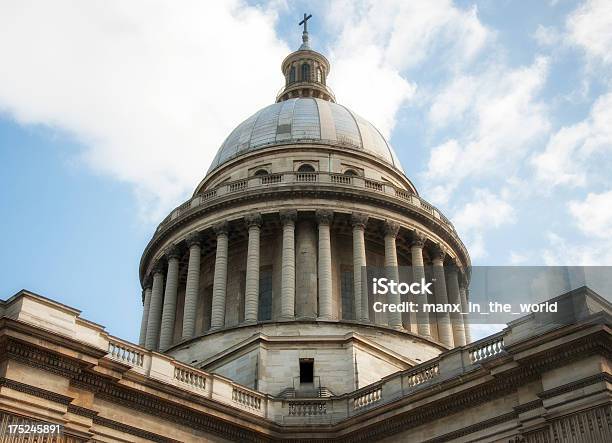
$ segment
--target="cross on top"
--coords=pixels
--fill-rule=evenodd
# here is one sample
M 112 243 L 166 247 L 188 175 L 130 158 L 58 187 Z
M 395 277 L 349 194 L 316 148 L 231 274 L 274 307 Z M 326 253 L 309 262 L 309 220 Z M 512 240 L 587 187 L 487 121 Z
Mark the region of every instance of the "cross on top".
M 308 33 L 307 28 L 307 22 L 311 17 L 312 19 L 312 14 L 308 15 L 305 13 L 304 12 L 303 19 L 299 24 L 299 25 L 303 25 L 304 27 L 303 33 L 306 34 Z

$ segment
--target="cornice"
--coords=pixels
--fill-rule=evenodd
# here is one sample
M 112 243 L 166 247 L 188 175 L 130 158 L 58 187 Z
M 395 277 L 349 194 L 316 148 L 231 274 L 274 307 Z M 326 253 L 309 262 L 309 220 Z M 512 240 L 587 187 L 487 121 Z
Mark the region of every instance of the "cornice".
M 64 405 L 68 405 L 72 402 L 73 398 L 40 388 L 6 378 L 0 376 L 0 386 L 40 398 L 56 403 Z
M 169 221 L 167 225 L 162 228 L 160 232 L 156 232 L 145 248 L 141 260 L 139 268 L 141 280 L 144 278 L 145 266 L 152 258 L 152 254 L 159 249 L 164 240 L 174 232 L 196 220 L 200 219 L 213 213 L 231 207 L 235 207 L 252 201 L 263 202 L 274 200 L 285 201 L 288 194 L 293 199 L 297 197 L 332 199 L 372 204 L 374 208 L 381 207 L 397 212 L 424 225 L 438 236 L 460 255 L 462 264 L 469 266 L 470 260 L 465 246 L 458 236 L 451 231 L 442 221 L 437 219 L 421 208 L 404 203 L 401 199 L 388 195 L 362 189 L 343 188 L 332 185 L 322 185 L 308 186 L 301 184 L 297 186 L 275 187 L 274 188 L 248 190 L 238 193 L 225 195 L 206 205 L 198 206 L 189 210 L 176 219 Z M 372 214 L 376 213 L 373 209 Z

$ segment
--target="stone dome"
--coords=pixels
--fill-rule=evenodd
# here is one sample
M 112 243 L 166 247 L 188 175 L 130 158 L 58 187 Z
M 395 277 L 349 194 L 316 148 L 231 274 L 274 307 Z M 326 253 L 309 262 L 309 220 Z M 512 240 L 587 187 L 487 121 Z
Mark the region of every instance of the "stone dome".
M 344 106 L 328 101 L 316 98 L 294 98 L 264 107 L 237 126 L 230 134 L 220 148 L 210 166 L 209 173 L 233 158 L 253 151 L 274 145 L 281 145 L 294 143 L 317 142 L 364 151 L 375 156 L 382 161 L 403 172 L 401 165 L 394 151 L 381 134 L 373 125 Z

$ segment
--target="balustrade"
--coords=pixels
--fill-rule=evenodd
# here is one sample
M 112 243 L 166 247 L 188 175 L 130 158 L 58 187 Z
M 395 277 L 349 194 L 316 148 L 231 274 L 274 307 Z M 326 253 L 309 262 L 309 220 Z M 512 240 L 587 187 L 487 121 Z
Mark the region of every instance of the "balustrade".
M 203 375 L 192 370 L 179 367 L 175 367 L 174 372 L 174 378 L 180 382 L 188 385 L 198 389 L 206 389 L 206 377 Z
M 372 404 L 379 402 L 382 398 L 382 386 L 378 386 L 376 387 L 358 395 L 358 396 L 353 397 L 353 409 L 357 410 Z
M 261 398 L 258 396 L 248 391 L 241 389 L 237 387 L 233 387 L 232 394 L 232 400 L 235 402 L 247 407 L 259 410 L 261 409 Z
M 321 401 L 297 401 L 293 402 L 289 402 L 289 416 L 305 417 L 327 415 L 327 402 Z
M 143 367 L 144 353 L 137 348 L 126 344 L 115 341 L 109 341 L 108 352 L 111 358 L 133 366 Z
M 423 366 L 423 364 L 415 368 L 411 371 L 406 374 L 406 383 L 408 387 L 413 387 L 424 383 L 438 376 L 440 372 L 439 371 L 439 365 L 437 361 L 436 363 Z
M 469 352 L 471 363 L 477 363 L 498 355 L 504 352 L 503 334 L 499 334 L 474 343 L 469 348 Z

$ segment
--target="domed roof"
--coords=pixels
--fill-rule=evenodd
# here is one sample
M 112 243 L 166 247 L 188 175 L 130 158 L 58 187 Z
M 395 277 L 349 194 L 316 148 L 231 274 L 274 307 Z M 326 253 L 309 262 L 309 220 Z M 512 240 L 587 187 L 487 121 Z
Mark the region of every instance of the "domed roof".
M 209 169 L 209 173 L 232 158 L 273 145 L 317 141 L 359 150 L 372 154 L 393 167 L 403 172 L 397 156 L 381 134 L 372 124 L 343 106 L 332 102 L 315 98 L 294 98 L 267 106 L 254 114 L 235 128 L 221 146 Z

